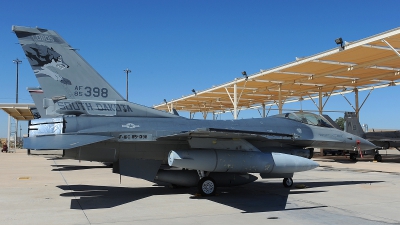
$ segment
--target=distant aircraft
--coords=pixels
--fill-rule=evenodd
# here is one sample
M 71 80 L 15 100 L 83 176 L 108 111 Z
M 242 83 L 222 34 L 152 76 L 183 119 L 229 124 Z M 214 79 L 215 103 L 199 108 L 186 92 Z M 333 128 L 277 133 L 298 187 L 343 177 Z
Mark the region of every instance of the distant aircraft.
M 375 155 L 374 159 L 381 163 L 383 157 L 379 153 L 379 149 L 388 149 L 393 147 L 400 151 L 400 130 L 392 131 L 382 131 L 364 132 L 358 118 L 354 112 L 345 112 L 344 116 L 345 124 L 345 131 L 363 138 L 366 139 L 374 144 L 379 147 L 374 151 Z M 350 158 L 354 160 L 356 155 L 353 152 L 353 156 L 351 153 Z
M 306 154 L 310 158 L 314 147 L 327 147 L 335 149 L 353 149 L 358 146 L 364 149 L 374 149 L 375 145 L 357 136 L 332 128 L 324 118 L 310 113 L 288 113 L 266 118 L 233 120 L 194 120 L 133 103 L 127 101 L 96 72 L 85 60 L 54 31 L 45 29 L 15 26 L 11 28 L 16 34 L 38 80 L 44 92 L 43 106 L 46 110 L 46 114 L 55 117 L 32 120 L 29 127 L 29 137 L 24 139 L 24 148 L 40 150 L 53 149 L 63 149 L 65 158 L 113 163 L 113 172 L 126 176 L 140 178 L 154 182 L 160 181 L 182 186 L 197 186 L 200 193 L 205 196 L 214 194 L 217 186 L 231 186 L 245 184 L 255 181 L 257 177 L 248 173 L 260 173 L 261 178 L 283 178 L 283 186 L 290 187 L 293 183 L 293 173 L 309 170 L 318 167 L 318 163 L 294 154 Z

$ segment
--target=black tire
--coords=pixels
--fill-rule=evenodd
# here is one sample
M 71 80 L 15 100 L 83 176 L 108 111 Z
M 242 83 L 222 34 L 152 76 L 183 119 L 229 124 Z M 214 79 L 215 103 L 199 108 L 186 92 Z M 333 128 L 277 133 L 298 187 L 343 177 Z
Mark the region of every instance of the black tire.
M 374 159 L 378 162 L 382 162 L 382 156 L 380 154 L 376 154 L 374 157 Z
M 334 152 L 332 152 L 332 156 L 335 156 L 337 154 Z
M 313 157 L 314 153 L 314 149 L 312 148 L 308 150 L 310 151 L 308 159 L 314 158 Z
M 198 183 L 198 189 L 199 193 L 203 196 L 211 196 L 215 195 L 216 191 L 216 184 L 214 180 L 212 178 L 208 177 L 203 177 Z
M 351 153 L 350 154 L 350 160 L 355 161 L 357 160 L 356 155 L 357 154 Z
M 292 187 L 293 183 L 293 179 L 291 178 L 285 178 L 284 177 L 283 182 L 284 187 L 288 188 Z
M 323 152 L 323 156 L 326 156 L 327 154 L 324 150 Z

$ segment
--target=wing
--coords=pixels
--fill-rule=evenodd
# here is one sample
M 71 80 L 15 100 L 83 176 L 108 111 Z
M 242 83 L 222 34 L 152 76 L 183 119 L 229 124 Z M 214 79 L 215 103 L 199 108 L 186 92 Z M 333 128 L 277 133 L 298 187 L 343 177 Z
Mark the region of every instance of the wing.
M 211 149 L 237 150 L 250 151 L 260 151 L 259 149 L 251 144 L 247 140 L 275 141 L 284 140 L 292 140 L 298 137 L 294 134 L 290 134 L 273 132 L 265 132 L 242 130 L 227 129 L 213 128 L 200 128 L 195 130 L 182 132 L 178 134 L 160 137 L 157 140 L 167 141 L 186 140 L 192 148 Z
M 156 140 L 187 140 L 193 138 L 206 138 L 229 139 L 257 139 L 261 140 L 280 139 L 295 139 L 297 135 L 291 134 L 271 132 L 263 132 L 243 130 L 224 129 L 216 128 L 200 128 L 195 130 L 189 131 L 185 131 L 181 133 L 177 134 L 160 137 Z

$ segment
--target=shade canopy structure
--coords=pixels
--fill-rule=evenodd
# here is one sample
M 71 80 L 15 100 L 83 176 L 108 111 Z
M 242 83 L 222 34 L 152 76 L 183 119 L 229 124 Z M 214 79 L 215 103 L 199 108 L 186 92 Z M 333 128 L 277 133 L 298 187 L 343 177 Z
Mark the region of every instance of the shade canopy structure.
M 5 112 L 12 117 L 17 120 L 30 120 L 34 119 L 34 115 L 33 115 L 31 110 L 35 108 L 35 104 L 31 103 L 0 103 L 0 109 L 1 109 Z
M 358 101 L 358 91 L 370 90 L 398 85 L 400 81 L 400 27 L 366 38 L 352 42 L 346 42 L 342 40 L 336 39 L 337 47 L 309 57 L 298 58 L 294 61 L 271 69 L 263 70 L 257 73 L 249 75 L 243 72 L 243 76 L 232 81 L 198 92 L 193 90 L 192 94 L 170 101 L 166 101 L 153 107 L 157 109 L 170 111 L 174 109 L 178 111 L 210 113 L 223 113 L 231 110 L 236 120 L 239 110 L 263 107 L 265 113 L 265 106 L 277 105 L 281 114 L 282 106 L 287 103 L 311 99 L 318 108 L 319 113 L 322 114 L 325 103 L 321 102 L 324 96 L 328 100 L 329 96 L 354 92 L 356 96 L 354 109 L 357 116 L 361 107 Z

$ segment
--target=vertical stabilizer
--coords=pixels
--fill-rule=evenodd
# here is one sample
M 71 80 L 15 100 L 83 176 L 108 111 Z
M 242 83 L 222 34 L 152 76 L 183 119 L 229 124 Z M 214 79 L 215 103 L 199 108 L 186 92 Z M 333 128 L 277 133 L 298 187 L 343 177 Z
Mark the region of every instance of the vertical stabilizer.
M 329 115 L 323 114 L 322 116 L 329 121 L 331 125 L 337 129 L 341 130 L 341 129 L 338 124 L 334 121 L 332 119 Z
M 121 116 L 156 117 L 179 117 L 179 116 L 169 113 L 126 101 L 121 95 L 76 52 L 59 34 L 52 30 L 16 26 L 12 26 L 12 30 L 15 32 L 38 81 L 45 94 L 42 105 L 48 115 L 79 115 L 83 114 L 90 115 Z
M 54 31 L 45 29 L 14 26 L 11 28 L 17 36 L 25 54 L 41 86 L 48 96 L 64 96 L 68 99 L 74 99 L 78 100 L 83 99 L 88 100 L 111 101 L 120 101 L 125 99 L 99 75 L 76 51 L 76 49 L 72 48 L 59 34 Z
M 345 131 L 352 134 L 356 135 L 360 137 L 365 138 L 365 134 L 359 121 L 359 118 L 357 117 L 355 112 L 346 112 L 344 113 L 345 127 Z

